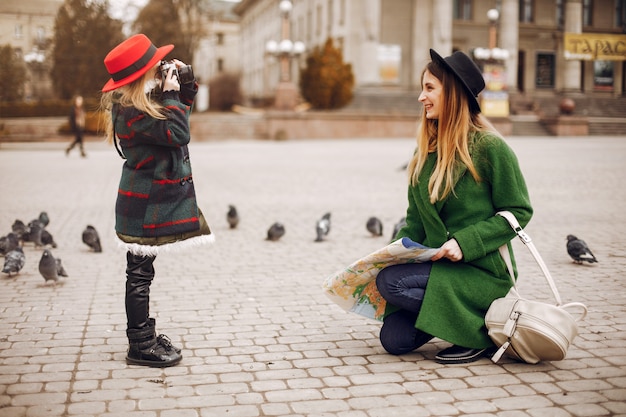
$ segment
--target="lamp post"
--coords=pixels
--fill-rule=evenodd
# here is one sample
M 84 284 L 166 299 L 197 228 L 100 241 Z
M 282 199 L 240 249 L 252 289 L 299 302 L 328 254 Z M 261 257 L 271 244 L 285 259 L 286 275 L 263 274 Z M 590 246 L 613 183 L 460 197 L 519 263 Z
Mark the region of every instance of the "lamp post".
M 482 68 L 486 86 L 485 92 L 482 95 L 482 110 L 485 115 L 489 117 L 509 117 L 509 98 L 506 89 L 506 71 L 505 62 L 509 57 L 509 50 L 497 48 L 497 26 L 500 15 L 498 9 L 491 9 L 487 11 L 487 18 L 489 22 L 488 48 L 475 48 L 473 52 L 474 57 L 478 62 Z
M 279 4 L 279 8 L 281 16 L 281 41 L 270 40 L 266 43 L 265 50 L 268 55 L 278 58 L 280 67 L 280 76 L 278 85 L 276 90 L 275 107 L 281 110 L 293 110 L 297 103 L 298 97 L 298 89 L 292 81 L 290 68 L 291 60 L 301 55 L 305 50 L 305 44 L 299 41 L 294 42 L 290 38 L 290 17 L 293 6 L 290 0 L 282 0 Z

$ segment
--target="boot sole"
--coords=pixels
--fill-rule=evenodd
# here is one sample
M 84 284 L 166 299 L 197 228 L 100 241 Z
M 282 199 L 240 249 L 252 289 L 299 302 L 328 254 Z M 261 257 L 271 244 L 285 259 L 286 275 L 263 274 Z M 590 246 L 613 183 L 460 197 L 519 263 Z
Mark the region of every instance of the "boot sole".
M 178 359 L 171 361 L 158 362 L 145 360 L 137 359 L 126 357 L 127 364 L 132 365 L 136 365 L 152 367 L 157 368 L 163 368 L 173 366 L 177 364 L 182 360 L 182 355 Z

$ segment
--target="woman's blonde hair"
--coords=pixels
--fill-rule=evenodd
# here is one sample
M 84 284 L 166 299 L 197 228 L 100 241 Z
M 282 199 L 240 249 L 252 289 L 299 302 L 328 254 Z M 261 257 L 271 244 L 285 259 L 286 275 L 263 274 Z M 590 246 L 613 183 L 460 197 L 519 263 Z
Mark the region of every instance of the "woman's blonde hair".
M 423 71 L 422 76 L 428 71 L 442 83 L 443 91 L 438 119 L 426 119 L 426 109 L 423 109 L 417 137 L 417 149 L 408 167 L 409 178 L 412 185 L 417 185 L 419 175 L 424 166 L 429 153 L 437 152 L 437 161 L 429 180 L 428 189 L 431 203 L 445 199 L 450 193 L 454 194 L 455 175 L 458 170 L 460 164 L 465 165 L 472 176 L 476 181 L 480 181 L 480 177 L 472 161 L 468 146 L 468 138 L 470 133 L 478 131 L 488 131 L 499 134 L 490 122 L 480 113 L 471 111 L 467 94 L 461 82 L 451 73 L 445 70 L 434 62 L 430 62 Z
M 104 128 L 107 142 L 113 143 L 114 137 L 114 133 L 112 115 L 112 108 L 115 103 L 124 107 L 133 107 L 151 117 L 162 120 L 167 119 L 165 108 L 157 102 L 151 99 L 149 94 L 144 91 L 144 84 L 156 76 L 153 71 L 149 70 L 141 77 L 132 83 L 102 94 L 100 105 L 104 115 Z

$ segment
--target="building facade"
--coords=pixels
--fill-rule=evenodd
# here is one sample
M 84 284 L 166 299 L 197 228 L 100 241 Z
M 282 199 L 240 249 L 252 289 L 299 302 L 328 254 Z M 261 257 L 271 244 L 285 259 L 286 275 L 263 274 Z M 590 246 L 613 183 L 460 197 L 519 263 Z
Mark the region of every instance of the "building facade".
M 625 95 L 626 25 L 626 0 L 321 0 L 293 0 L 289 20 L 291 41 L 303 41 L 307 50 L 323 44 L 329 37 L 342 49 L 345 61 L 352 64 L 357 90 L 373 86 L 410 91 L 419 90 L 421 71 L 429 59 L 430 47 L 447 56 L 457 49 L 473 56 L 476 49 L 489 47 L 490 29 L 494 24 L 496 46 L 508 52 L 505 62 L 505 83 L 509 92 L 529 96 L 557 94 L 568 92 L 599 96 L 617 97 Z M 242 87 L 246 96 L 251 98 L 271 96 L 279 80 L 279 64 L 264 51 L 267 41 L 281 39 L 280 0 L 243 0 L 233 9 L 241 18 L 241 43 Z M 603 55 L 570 53 L 571 46 L 587 45 L 589 49 L 600 49 L 612 52 Z M 290 76 L 297 84 L 299 67 L 305 63 L 301 56 L 291 60 Z M 499 10 L 497 21 L 490 21 L 487 12 L 491 9 Z M 583 38 L 574 40 L 568 47 L 566 40 L 568 34 L 579 34 Z
M 55 20 L 58 9 L 64 0 L 1 0 L 0 5 L 0 45 L 10 45 L 17 52 L 17 58 L 25 61 L 28 74 L 28 80 L 25 86 L 25 99 L 49 98 L 53 96 L 52 85 L 49 75 L 50 65 L 49 55 L 51 51 Z

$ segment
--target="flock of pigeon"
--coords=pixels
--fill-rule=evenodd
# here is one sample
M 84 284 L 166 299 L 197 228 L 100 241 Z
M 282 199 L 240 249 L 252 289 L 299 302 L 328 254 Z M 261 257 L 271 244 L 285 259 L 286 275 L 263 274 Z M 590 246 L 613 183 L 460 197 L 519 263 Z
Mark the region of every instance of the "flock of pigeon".
M 567 238 L 566 248 L 569 255 L 577 265 L 585 262 L 592 263 L 598 263 L 597 259 L 593 254 L 586 242 L 573 235 L 568 235 Z M 316 235 L 315 242 L 322 242 L 330 232 L 331 218 L 331 213 L 327 212 L 315 224 Z M 370 217 L 366 223 L 366 229 L 374 236 L 383 236 L 383 224 L 379 218 L 375 217 Z M 275 241 L 279 240 L 285 233 L 285 228 L 282 223 L 276 222 L 269 227 L 266 240 Z M 234 205 L 229 205 L 226 217 L 231 229 L 236 228 L 239 223 L 239 217 L 237 209 Z M 395 224 L 391 237 L 392 240 L 406 223 L 406 218 L 402 217 L 399 222 Z
M 32 243 L 35 249 L 43 249 L 38 268 L 46 283 L 51 282 L 56 285 L 60 277 L 69 277 L 60 259 L 53 256 L 50 248 L 57 248 L 57 244 L 50 233 L 46 228 L 50 221 L 48 214 L 44 211 L 35 219 L 26 224 L 17 218 L 11 227 L 12 231 L 4 236 L 0 237 L 0 254 L 5 257 L 2 272 L 11 277 L 19 274 L 26 262 L 26 258 L 23 245 Z M 88 225 L 82 233 L 82 240 L 93 252 L 101 252 L 102 249 L 98 233 L 93 226 Z
M 322 242 L 330 232 L 331 218 L 331 213 L 327 212 L 315 224 L 316 235 L 315 242 Z M 275 222 L 268 228 L 266 240 L 273 241 L 277 241 L 284 235 L 286 230 L 284 225 L 279 222 Z M 366 223 L 366 229 L 374 236 L 383 236 L 383 223 L 378 217 L 370 217 Z M 226 217 L 228 223 L 231 229 L 236 228 L 239 223 L 239 215 L 235 205 L 229 205 Z M 403 217 L 399 223 L 395 225 L 392 237 L 396 235 L 398 231 L 405 224 L 405 220 Z
M 18 274 L 25 264 L 26 258 L 23 249 L 25 243 L 32 243 L 36 249 L 44 248 L 39 263 L 39 271 L 47 284 L 50 280 L 55 286 L 60 277 L 67 277 L 68 275 L 62 264 L 61 259 L 54 257 L 49 247 L 56 248 L 57 244 L 46 228 L 50 221 L 47 212 L 41 212 L 39 217 L 26 224 L 17 218 L 11 227 L 12 231 L 4 236 L 0 237 L 0 255 L 5 257 L 2 272 L 11 277 Z M 597 259 L 592 252 L 586 242 L 573 235 L 567 235 L 566 251 L 576 264 L 590 263 L 598 263 Z M 82 233 L 82 240 L 94 253 L 103 252 L 97 230 L 88 224 Z M 315 242 L 322 242 L 329 233 L 331 226 L 331 213 L 327 212 L 315 224 Z M 279 222 L 275 222 L 268 228 L 266 241 L 278 241 L 285 233 L 285 226 Z M 374 236 L 383 236 L 383 224 L 378 217 L 370 217 L 366 223 L 366 229 Z M 239 223 L 239 215 L 234 205 L 229 205 L 226 218 L 231 229 L 236 228 Z M 392 234 L 392 240 L 406 223 L 404 216 L 394 227 Z

